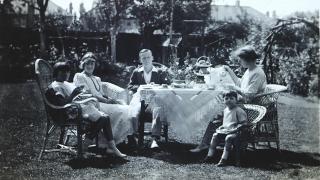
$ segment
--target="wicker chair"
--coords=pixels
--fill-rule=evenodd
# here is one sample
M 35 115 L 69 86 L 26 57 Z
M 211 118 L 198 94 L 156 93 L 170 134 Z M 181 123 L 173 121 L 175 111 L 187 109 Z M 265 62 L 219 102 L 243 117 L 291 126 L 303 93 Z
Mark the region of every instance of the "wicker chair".
M 266 108 L 262 106 L 250 104 L 243 104 L 244 108 L 243 108 L 247 114 L 248 122 L 247 126 L 243 126 L 239 132 L 240 134 L 240 143 L 239 145 L 235 147 L 236 155 L 236 162 L 240 162 L 241 153 L 247 149 L 249 143 L 251 144 L 254 150 L 255 150 L 255 145 L 257 142 L 256 136 L 257 130 L 257 126 L 261 120 L 262 120 L 266 113 Z
M 258 132 L 257 130 L 257 126 L 261 120 L 262 120 L 266 113 L 266 108 L 262 106 L 250 104 L 243 104 L 239 106 L 241 106 L 247 114 L 248 123 L 244 126 L 242 126 L 239 132 L 240 143 L 238 144 L 234 144 L 234 150 L 236 154 L 236 162 L 240 162 L 240 158 L 242 153 L 248 148 L 248 144 L 251 144 L 253 149 L 255 149 L 255 144 L 258 142 L 256 137 L 257 137 L 256 133 Z M 212 122 L 212 127 L 217 128 L 222 125 L 222 123 L 221 119 Z M 219 147 L 223 147 L 224 145 L 224 141 L 222 141 L 219 145 Z
M 82 135 L 84 134 L 83 127 L 83 119 L 80 106 L 78 105 L 94 99 L 91 98 L 81 101 L 76 102 L 78 103 L 67 104 L 63 106 L 57 106 L 52 104 L 49 99 L 48 93 L 51 92 L 49 86 L 53 81 L 52 73 L 53 73 L 52 67 L 50 65 L 47 61 L 41 59 L 37 59 L 35 63 L 35 72 L 38 85 L 40 89 L 43 101 L 45 105 L 46 116 L 46 132 L 42 148 L 38 158 L 40 160 L 44 152 L 50 152 L 63 151 L 63 152 L 67 151 L 77 153 L 79 159 L 82 157 Z M 60 134 L 58 147 L 61 148 L 53 149 L 46 149 L 46 147 L 49 137 L 57 128 L 60 128 Z M 74 150 L 74 148 L 67 146 L 68 141 L 70 134 L 77 135 L 77 150 Z
M 278 98 L 280 94 L 281 93 L 286 91 L 287 89 L 285 86 L 273 84 L 268 84 L 264 93 L 260 94 L 257 95 L 250 103 L 255 104 L 263 106 L 267 109 L 267 112 L 264 118 L 259 122 L 257 130 L 258 130 L 257 135 L 257 142 L 267 142 L 269 147 L 270 149 L 271 147 L 271 142 L 277 143 L 276 144 L 278 152 L 280 150 L 279 131 L 278 121 L 277 102 Z

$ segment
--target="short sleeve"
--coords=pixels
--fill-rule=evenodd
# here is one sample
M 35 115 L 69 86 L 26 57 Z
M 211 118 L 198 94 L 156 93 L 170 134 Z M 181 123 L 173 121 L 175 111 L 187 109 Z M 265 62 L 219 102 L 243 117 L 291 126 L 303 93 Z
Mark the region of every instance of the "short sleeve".
M 243 122 L 247 122 L 247 115 L 245 111 L 241 108 L 238 108 L 237 113 L 238 122 L 240 123 Z
M 244 90 L 243 88 L 243 93 L 246 94 L 257 94 L 262 85 L 262 84 L 264 81 L 261 75 L 260 77 L 259 74 L 255 73 L 251 78 L 248 85 Z
M 84 76 L 80 73 L 76 73 L 73 80 L 75 85 L 78 87 L 83 86 L 84 86 L 84 90 L 88 91 L 89 89 L 88 85 Z

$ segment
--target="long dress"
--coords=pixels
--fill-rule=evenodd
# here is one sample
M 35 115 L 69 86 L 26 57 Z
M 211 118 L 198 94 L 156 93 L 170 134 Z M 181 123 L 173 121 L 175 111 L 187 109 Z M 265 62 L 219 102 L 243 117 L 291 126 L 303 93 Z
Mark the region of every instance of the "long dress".
M 108 115 L 109 115 L 111 123 L 114 139 L 116 143 L 117 144 L 124 141 L 127 137 L 129 135 L 133 135 L 134 131 L 135 122 L 133 122 L 134 118 L 131 116 L 128 105 L 110 104 L 108 104 L 100 102 L 100 110 Z M 100 96 L 101 98 L 104 94 L 102 86 L 102 83 L 100 78 L 93 75 L 89 76 L 82 72 L 83 73 L 76 73 L 74 77 L 74 82 L 76 86 L 84 86 L 84 89 L 95 96 Z M 99 145 L 103 147 L 105 140 L 99 136 Z

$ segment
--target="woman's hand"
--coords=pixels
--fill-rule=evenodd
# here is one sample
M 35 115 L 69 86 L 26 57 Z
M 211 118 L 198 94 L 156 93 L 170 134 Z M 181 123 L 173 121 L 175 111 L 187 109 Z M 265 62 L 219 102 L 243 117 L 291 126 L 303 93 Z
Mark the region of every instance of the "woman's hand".
M 223 86 L 226 90 L 235 91 L 237 87 L 233 84 L 223 84 Z
M 231 72 L 233 72 L 231 68 L 229 66 L 225 65 L 223 65 L 223 66 L 225 70 L 226 71 L 230 73 Z
M 77 87 L 73 90 L 72 95 L 73 96 L 75 96 L 79 94 L 83 91 L 83 87 L 79 86 L 81 87 Z

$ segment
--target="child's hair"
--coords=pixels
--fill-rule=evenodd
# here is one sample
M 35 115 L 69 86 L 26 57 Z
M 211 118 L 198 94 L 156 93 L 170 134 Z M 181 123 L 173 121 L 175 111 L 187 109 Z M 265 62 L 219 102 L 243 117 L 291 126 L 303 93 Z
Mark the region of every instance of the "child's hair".
M 223 98 L 228 97 L 235 97 L 237 100 L 237 92 L 235 91 L 228 91 L 223 94 Z
M 59 71 L 60 72 L 70 72 L 71 70 L 69 63 L 65 62 L 57 62 L 53 67 L 53 77 L 56 77 Z

